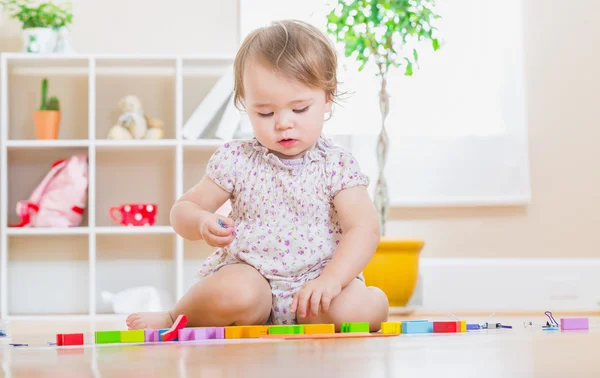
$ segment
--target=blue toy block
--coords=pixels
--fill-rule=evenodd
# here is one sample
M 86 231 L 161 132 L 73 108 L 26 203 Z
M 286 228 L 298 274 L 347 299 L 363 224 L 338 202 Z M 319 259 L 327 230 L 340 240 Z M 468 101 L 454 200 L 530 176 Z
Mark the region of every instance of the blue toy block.
M 414 320 L 410 321 L 402 321 L 402 333 L 405 334 L 433 333 L 433 322 L 425 320 Z

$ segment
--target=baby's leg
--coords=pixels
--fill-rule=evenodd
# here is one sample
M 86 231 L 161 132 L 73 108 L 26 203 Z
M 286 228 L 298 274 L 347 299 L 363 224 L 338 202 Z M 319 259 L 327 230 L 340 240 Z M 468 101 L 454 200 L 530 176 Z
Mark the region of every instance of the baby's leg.
M 355 279 L 342 290 L 340 294 L 331 301 L 328 311 L 324 313 L 321 309 L 316 317 L 310 313 L 308 317 L 302 318 L 298 316 L 297 321 L 300 324 L 335 324 L 336 330 L 339 333 L 341 323 L 348 322 L 369 322 L 371 332 L 375 332 L 379 331 L 382 322 L 388 321 L 389 303 L 386 295 L 380 289 L 373 287 L 367 287 L 360 279 Z
M 190 289 L 170 311 L 160 313 L 138 313 L 130 315 L 127 319 L 128 329 L 155 329 L 170 328 L 177 317 L 181 314 L 187 315 L 189 327 L 217 326 L 265 324 L 270 316 L 272 304 L 272 297 L 270 285 L 262 275 L 252 267 L 246 264 L 232 264 L 225 266 L 212 275 L 203 278 Z

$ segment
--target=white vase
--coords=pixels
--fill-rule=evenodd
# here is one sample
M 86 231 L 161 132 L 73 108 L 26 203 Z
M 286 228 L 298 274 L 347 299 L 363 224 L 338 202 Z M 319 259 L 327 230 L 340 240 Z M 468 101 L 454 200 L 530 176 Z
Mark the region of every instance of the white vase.
M 58 36 L 55 30 L 51 28 L 27 28 L 22 31 L 23 52 L 36 53 L 49 53 L 53 52 L 56 46 Z

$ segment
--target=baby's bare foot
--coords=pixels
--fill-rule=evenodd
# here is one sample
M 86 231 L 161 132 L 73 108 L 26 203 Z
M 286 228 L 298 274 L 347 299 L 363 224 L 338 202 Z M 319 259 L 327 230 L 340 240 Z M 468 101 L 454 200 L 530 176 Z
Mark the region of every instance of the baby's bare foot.
M 170 328 L 173 324 L 173 320 L 168 312 L 144 312 L 142 313 L 135 313 L 128 316 L 126 320 L 126 323 L 129 329 L 129 330 L 152 329 L 161 329 Z

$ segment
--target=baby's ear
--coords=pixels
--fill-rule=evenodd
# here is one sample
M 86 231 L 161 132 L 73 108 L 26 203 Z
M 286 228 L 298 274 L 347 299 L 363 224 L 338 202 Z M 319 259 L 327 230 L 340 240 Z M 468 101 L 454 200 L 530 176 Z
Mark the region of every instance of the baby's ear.
M 324 112 L 326 113 L 330 113 L 332 110 L 333 102 L 333 98 L 332 96 L 328 96 L 327 99 L 327 101 L 324 108 Z

